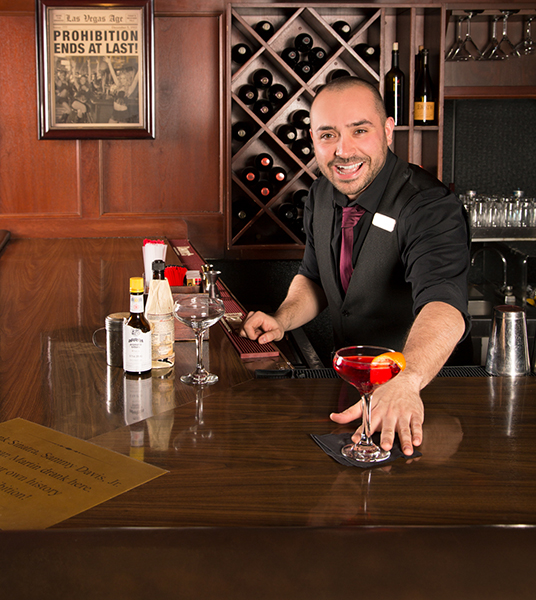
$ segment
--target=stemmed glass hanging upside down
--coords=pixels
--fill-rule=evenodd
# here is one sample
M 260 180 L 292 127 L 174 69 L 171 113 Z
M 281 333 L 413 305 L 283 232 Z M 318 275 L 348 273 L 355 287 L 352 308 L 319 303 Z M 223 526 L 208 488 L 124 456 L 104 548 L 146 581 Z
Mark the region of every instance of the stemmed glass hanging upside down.
M 355 387 L 361 396 L 363 426 L 360 440 L 356 443 L 347 445 L 342 448 L 341 453 L 347 458 L 363 462 L 378 462 L 386 460 L 390 456 L 390 452 L 382 449 L 371 440 L 371 399 L 373 391 L 393 378 L 405 368 L 405 360 L 402 354 L 384 347 L 366 346 L 351 346 L 338 350 L 335 354 L 333 361 L 334 367 L 340 377 Z

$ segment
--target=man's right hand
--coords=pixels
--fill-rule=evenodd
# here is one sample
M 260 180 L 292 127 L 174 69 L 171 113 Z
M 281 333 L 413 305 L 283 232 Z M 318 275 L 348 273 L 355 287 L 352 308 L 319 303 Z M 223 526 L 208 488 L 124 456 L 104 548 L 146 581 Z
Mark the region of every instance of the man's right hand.
M 246 318 L 243 322 L 239 334 L 243 337 L 258 341 L 261 345 L 274 341 L 278 341 L 283 338 L 285 331 L 279 322 L 273 317 L 259 311 L 255 312 L 249 312 Z

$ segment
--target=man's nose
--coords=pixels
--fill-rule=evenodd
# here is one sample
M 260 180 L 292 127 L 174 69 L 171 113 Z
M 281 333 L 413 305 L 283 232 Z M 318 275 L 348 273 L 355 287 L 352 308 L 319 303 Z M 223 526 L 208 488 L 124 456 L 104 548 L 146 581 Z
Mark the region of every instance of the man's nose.
M 347 135 L 341 135 L 338 141 L 336 148 L 335 154 L 342 158 L 352 157 L 355 153 L 355 145 L 354 141 L 351 136 Z

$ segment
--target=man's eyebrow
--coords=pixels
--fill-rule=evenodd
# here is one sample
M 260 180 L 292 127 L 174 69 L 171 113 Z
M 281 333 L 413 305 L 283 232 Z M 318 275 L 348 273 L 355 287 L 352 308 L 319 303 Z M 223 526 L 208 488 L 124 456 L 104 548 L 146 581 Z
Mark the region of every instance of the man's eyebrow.
M 349 128 L 357 127 L 365 125 L 372 125 L 372 122 L 366 119 L 362 119 L 362 120 L 348 124 L 346 127 Z M 328 131 L 336 129 L 336 127 L 335 126 L 325 125 L 321 125 L 314 130 L 319 131 Z

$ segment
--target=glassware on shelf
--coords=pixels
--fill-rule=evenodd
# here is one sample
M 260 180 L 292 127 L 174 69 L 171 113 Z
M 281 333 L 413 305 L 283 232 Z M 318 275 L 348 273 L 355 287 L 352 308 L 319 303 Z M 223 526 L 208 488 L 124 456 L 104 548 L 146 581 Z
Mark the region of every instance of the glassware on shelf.
M 463 47 L 468 56 L 472 60 L 482 60 L 482 54 L 480 50 L 476 45 L 471 36 L 471 19 L 476 15 L 480 14 L 483 10 L 468 10 L 464 11 L 468 14 L 467 21 L 467 30 L 466 35 L 463 42 Z
M 196 367 L 194 371 L 189 374 L 181 376 L 181 382 L 191 385 L 210 385 L 218 382 L 218 376 L 207 371 L 203 364 L 203 339 L 205 331 L 219 320 L 226 313 L 222 299 L 212 298 L 205 294 L 186 294 L 179 296 L 174 306 L 174 315 L 176 319 L 192 328 L 195 334 L 196 344 Z
M 519 56 L 533 54 L 536 50 L 536 45 L 532 38 L 531 29 L 531 24 L 534 19 L 534 16 L 529 16 L 525 19 L 524 28 L 524 36 L 522 40 L 515 46 L 515 53 Z
M 488 44 L 482 53 L 483 60 L 504 60 L 506 56 L 499 46 L 499 41 L 497 37 L 497 24 L 500 18 L 500 15 L 494 15 L 491 20 L 491 36 L 490 40 Z
M 473 40 L 471 34 L 471 20 L 474 16 L 484 11 L 481 10 L 466 10 L 467 16 L 459 16 L 457 22 L 457 29 L 456 38 L 453 44 L 447 53 L 445 60 L 448 61 L 457 61 L 482 60 L 482 53 Z M 461 26 L 464 21 L 467 21 L 467 28 L 465 37 L 462 37 Z
M 499 48 L 504 54 L 506 58 L 512 56 L 516 56 L 515 48 L 508 36 L 507 29 L 507 24 L 509 16 L 518 12 L 518 10 L 500 10 L 503 15 L 503 22 L 502 37 L 499 43 Z
M 446 61 L 453 61 L 468 60 L 468 56 L 463 50 L 463 46 L 464 40 L 462 36 L 462 22 L 468 19 L 464 16 L 458 16 L 456 24 L 456 37 L 452 45 L 448 51 L 445 58 Z

